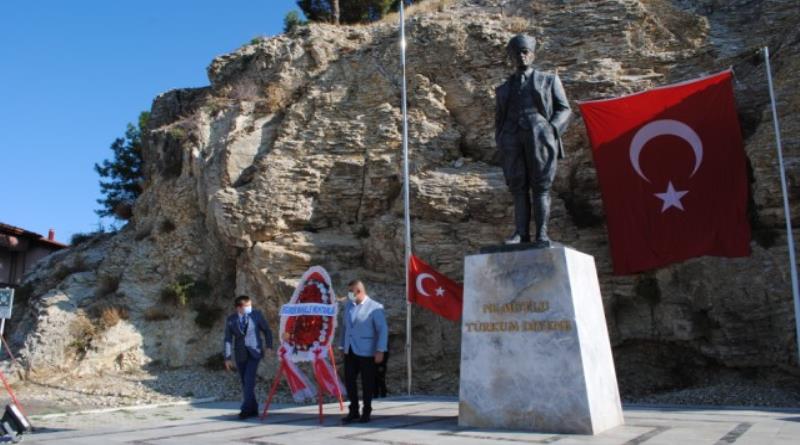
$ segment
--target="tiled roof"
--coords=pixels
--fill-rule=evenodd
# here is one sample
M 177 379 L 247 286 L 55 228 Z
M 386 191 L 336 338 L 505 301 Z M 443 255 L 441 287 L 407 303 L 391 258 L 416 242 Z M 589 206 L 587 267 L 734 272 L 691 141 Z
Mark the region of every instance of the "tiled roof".
M 3 234 L 31 239 L 32 241 L 53 246 L 59 248 L 67 247 L 67 245 L 54 240 L 50 240 L 46 237 L 34 232 L 21 228 L 0 222 L 0 234 Z

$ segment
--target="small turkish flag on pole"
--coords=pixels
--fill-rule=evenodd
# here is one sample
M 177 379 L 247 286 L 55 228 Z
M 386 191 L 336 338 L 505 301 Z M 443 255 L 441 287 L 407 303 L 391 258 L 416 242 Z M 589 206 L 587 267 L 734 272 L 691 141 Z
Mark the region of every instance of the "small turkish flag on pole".
M 736 257 L 749 255 L 750 229 L 746 213 L 748 190 L 745 158 L 731 81 L 732 71 L 725 72 L 692 81 L 613 99 L 583 102 L 579 104 L 590 140 L 606 213 L 611 251 L 615 274 L 628 274 L 655 268 L 701 255 Z
M 412 254 L 409 259 L 409 290 L 408 301 L 424 307 L 450 320 L 456 321 L 461 318 L 463 303 L 463 286 L 440 273 Z

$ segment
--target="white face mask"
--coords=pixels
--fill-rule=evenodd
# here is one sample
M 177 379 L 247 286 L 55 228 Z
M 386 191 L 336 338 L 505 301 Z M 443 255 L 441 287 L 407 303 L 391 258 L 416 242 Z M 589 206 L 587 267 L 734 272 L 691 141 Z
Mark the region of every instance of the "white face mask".
M 354 301 L 355 299 L 355 294 L 351 291 L 349 291 L 347 295 L 347 296 L 350 301 Z
M 252 306 L 244 306 L 244 314 L 250 314 L 252 311 Z

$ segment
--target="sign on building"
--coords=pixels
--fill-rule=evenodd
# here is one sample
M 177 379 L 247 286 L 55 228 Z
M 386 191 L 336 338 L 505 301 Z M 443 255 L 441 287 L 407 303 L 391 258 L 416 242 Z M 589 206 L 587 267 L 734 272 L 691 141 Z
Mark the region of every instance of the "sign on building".
M 4 288 L 0 290 L 0 318 L 5 319 L 11 318 L 14 293 L 14 289 L 10 288 Z

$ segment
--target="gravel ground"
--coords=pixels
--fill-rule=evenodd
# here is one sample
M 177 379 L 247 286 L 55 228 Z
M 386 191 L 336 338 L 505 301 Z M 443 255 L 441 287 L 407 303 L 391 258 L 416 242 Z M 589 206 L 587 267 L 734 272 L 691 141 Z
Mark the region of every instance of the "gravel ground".
M 800 392 L 796 388 L 786 387 L 779 387 L 767 384 L 735 382 L 723 382 L 721 383 L 713 384 L 653 394 L 625 401 L 631 403 L 658 404 L 691 405 L 784 407 L 800 408 Z
M 214 371 L 203 368 L 185 369 L 158 369 L 145 372 L 100 375 L 42 380 L 32 379 L 12 385 L 17 397 L 30 415 L 80 410 L 173 402 L 212 397 L 218 400 L 240 400 L 239 376 L 234 372 Z M 800 384 L 784 380 L 779 381 L 720 377 L 705 381 L 697 386 L 633 397 L 626 397 L 624 402 L 650 404 L 785 407 L 800 407 Z M 292 402 L 284 381 L 274 401 L 282 403 Z M 265 397 L 271 381 L 260 378 L 258 385 L 259 397 Z M 456 395 L 443 393 L 448 391 L 435 391 L 439 395 Z
M 800 375 L 793 369 L 785 370 L 765 368 L 740 370 L 724 369 L 710 369 L 687 376 L 692 380 L 682 387 L 649 391 L 631 394 L 632 387 L 625 387 L 629 392 L 623 391 L 623 401 L 629 403 L 636 403 L 670 405 L 698 405 L 800 408 Z
M 118 374 L 110 374 L 42 380 L 32 379 L 14 384 L 13 389 L 18 399 L 30 415 L 45 414 L 78 410 L 165 403 L 212 397 L 219 400 L 238 400 L 241 396 L 238 375 L 234 372 L 212 371 L 201 368 L 156 371 Z M 276 396 L 275 402 L 289 402 L 291 398 L 284 383 Z M 271 381 L 260 379 L 258 383 L 259 396 L 265 396 Z

